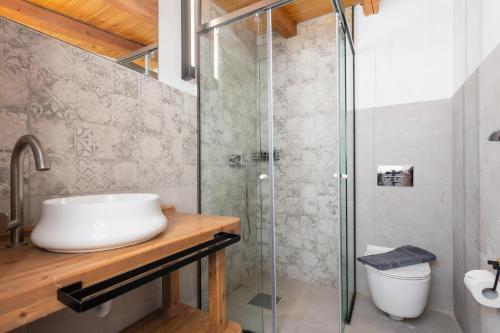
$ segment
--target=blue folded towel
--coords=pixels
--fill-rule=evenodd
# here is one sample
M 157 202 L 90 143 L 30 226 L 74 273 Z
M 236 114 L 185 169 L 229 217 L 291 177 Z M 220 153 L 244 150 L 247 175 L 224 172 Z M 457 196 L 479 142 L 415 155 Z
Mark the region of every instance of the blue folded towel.
M 364 264 L 368 265 L 379 270 L 385 270 L 428 262 L 436 260 L 436 256 L 430 252 L 415 246 L 410 245 L 406 245 L 397 248 L 389 252 L 359 257 L 357 260 Z

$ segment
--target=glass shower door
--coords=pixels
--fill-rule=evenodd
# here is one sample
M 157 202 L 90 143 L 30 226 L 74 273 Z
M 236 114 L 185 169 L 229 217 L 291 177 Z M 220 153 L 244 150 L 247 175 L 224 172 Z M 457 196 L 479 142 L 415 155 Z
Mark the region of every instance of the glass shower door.
M 267 169 L 268 165 L 263 152 L 267 150 L 267 127 L 263 122 L 261 109 L 266 103 L 266 96 L 262 88 L 265 83 L 265 63 L 262 59 L 262 29 L 265 25 L 265 15 L 257 14 L 237 21 L 215 27 L 199 34 L 200 52 L 199 78 L 200 104 L 199 108 L 200 126 L 200 212 L 204 214 L 234 216 L 241 219 L 241 241 L 226 249 L 227 302 L 228 318 L 241 324 L 245 330 L 257 333 L 264 332 L 264 317 L 266 313 L 266 302 L 270 300 L 270 256 L 268 207 L 263 207 L 263 197 L 268 197 Z M 208 307 L 206 260 L 202 265 L 202 307 Z
M 345 325 L 349 323 L 353 308 L 356 290 L 355 279 L 355 209 L 354 205 L 355 195 L 354 162 L 354 65 L 354 57 L 341 16 L 337 14 L 337 46 L 338 68 L 338 150 L 339 156 L 338 167 L 339 223 L 340 265 L 340 300 L 341 332 L 343 332 Z

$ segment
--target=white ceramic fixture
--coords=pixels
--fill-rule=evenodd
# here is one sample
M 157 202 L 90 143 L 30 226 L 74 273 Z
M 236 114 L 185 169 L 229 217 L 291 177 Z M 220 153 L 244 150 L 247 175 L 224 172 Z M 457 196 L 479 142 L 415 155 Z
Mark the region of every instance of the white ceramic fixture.
M 466 273 L 464 278 L 464 282 L 467 288 L 477 302 L 487 307 L 494 308 L 500 308 L 500 285 L 494 290 L 491 288 L 494 286 L 496 277 L 493 273 L 487 270 L 473 270 Z
M 91 252 L 112 249 L 131 245 L 147 241 L 162 232 L 167 227 L 167 220 L 162 212 L 158 195 L 152 194 L 138 194 L 111 194 L 69 197 L 47 200 L 42 203 L 41 216 L 40 220 L 31 234 L 31 240 L 37 246 L 53 252 Z
M 424 263 L 386 270 L 378 270 L 365 264 L 367 273 L 369 289 L 373 301 L 378 308 L 390 315 L 390 317 L 396 320 L 402 320 L 405 318 L 415 318 L 421 315 L 426 306 L 429 294 L 431 282 L 431 270 L 428 263 Z M 388 252 L 394 249 L 390 248 L 368 245 L 365 255 L 370 255 Z

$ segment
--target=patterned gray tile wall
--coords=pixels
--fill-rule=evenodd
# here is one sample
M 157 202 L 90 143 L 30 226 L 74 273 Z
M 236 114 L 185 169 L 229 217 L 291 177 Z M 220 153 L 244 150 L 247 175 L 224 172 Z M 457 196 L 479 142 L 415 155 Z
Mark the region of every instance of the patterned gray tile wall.
M 18 137 L 27 133 L 37 135 L 46 146 L 51 164 L 51 171 L 42 173 L 34 171 L 32 156 L 26 164 L 27 208 L 28 224 L 35 224 L 38 219 L 41 202 L 48 198 L 71 195 L 114 192 L 145 191 L 160 194 L 162 201 L 175 204 L 182 211 L 196 211 L 196 165 L 197 161 L 196 98 L 102 58 L 48 37 L 0 17 L 0 129 L 0 211 L 9 211 L 9 166 L 11 150 Z M 129 307 L 137 310 L 125 319 L 115 321 L 112 331 L 117 330 L 158 305 L 153 296 L 151 304 Z M 96 329 L 91 321 L 81 325 L 87 332 Z
M 275 146 L 281 153 L 282 159 L 276 163 L 275 182 L 276 236 L 277 244 L 277 270 L 279 275 L 326 286 L 336 286 L 338 277 L 337 258 L 338 254 L 337 219 L 336 205 L 337 191 L 333 176 L 337 164 L 336 113 L 336 41 L 335 17 L 330 14 L 298 24 L 298 36 L 286 39 L 276 34 L 273 41 L 274 111 Z

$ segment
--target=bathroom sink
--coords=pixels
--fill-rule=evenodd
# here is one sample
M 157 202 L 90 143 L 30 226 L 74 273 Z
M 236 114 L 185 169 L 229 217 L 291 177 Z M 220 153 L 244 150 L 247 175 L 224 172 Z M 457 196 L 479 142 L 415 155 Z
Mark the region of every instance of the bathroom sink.
M 158 195 L 152 194 L 137 194 L 115 194 L 80 196 L 47 200 L 42 203 L 41 218 L 31 235 L 32 242 L 37 246 L 50 251 L 72 253 L 102 251 L 131 245 L 147 241 L 162 232 L 167 227 L 167 220 L 162 212 Z

